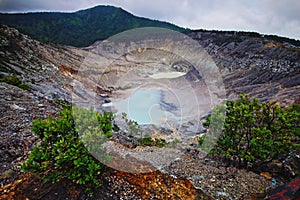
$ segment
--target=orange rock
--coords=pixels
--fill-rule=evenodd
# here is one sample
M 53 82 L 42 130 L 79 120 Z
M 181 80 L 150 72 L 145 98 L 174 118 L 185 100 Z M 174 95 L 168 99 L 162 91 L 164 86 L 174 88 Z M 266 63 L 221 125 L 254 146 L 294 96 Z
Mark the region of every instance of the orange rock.
M 270 173 L 268 172 L 262 172 L 259 174 L 269 180 L 270 179 L 272 178 Z

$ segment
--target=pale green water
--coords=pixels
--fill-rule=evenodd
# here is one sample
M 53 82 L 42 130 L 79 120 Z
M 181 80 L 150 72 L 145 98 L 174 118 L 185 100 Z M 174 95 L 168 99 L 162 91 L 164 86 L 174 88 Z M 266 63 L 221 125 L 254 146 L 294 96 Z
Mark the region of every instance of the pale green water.
M 163 72 L 161 73 L 157 73 L 149 76 L 149 77 L 154 79 L 169 78 L 176 78 L 184 75 L 187 73 L 181 72 Z
M 126 99 L 115 102 L 112 102 L 108 104 L 103 104 L 104 107 L 111 106 L 115 107 L 118 111 L 117 114 L 124 112 L 127 113 L 129 119 L 135 120 L 138 124 L 153 124 L 160 125 L 164 123 L 166 119 L 174 118 L 172 119 L 178 118 L 174 114 L 168 111 L 162 109 L 160 105 L 161 95 L 162 95 L 160 90 L 139 90 L 134 92 L 131 96 Z

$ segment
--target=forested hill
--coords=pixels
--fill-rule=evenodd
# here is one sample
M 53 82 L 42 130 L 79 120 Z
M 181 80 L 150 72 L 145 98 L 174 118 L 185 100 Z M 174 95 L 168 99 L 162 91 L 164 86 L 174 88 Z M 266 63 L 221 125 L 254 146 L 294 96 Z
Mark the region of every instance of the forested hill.
M 113 35 L 129 29 L 144 27 L 161 27 L 179 31 L 184 31 L 184 29 L 170 23 L 139 17 L 133 15 L 122 9 L 111 6 L 98 6 L 96 7 L 71 13 L 48 12 L 36 13 L 8 14 L 0 13 L 0 23 L 14 27 L 35 39 L 45 42 L 49 42 L 80 47 L 89 46 L 97 40 L 105 39 Z

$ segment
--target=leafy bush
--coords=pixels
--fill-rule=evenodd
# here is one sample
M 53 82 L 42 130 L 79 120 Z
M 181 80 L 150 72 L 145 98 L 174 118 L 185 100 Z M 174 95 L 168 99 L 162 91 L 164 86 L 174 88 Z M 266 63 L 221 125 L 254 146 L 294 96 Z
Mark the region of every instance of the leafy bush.
M 228 101 L 226 104 L 226 112 L 225 123 L 223 128 L 223 132 L 219 138 L 215 147 L 212 153 L 222 155 L 230 159 L 237 159 L 239 164 L 242 165 L 259 160 L 272 160 L 276 158 L 280 155 L 286 153 L 291 149 L 296 148 L 299 142 L 299 122 L 300 112 L 299 105 L 295 105 L 288 107 L 279 106 L 275 101 L 259 103 L 255 97 L 252 101 L 247 95 L 241 95 L 239 100 L 233 101 Z M 211 118 L 204 124 L 206 125 L 210 125 Z
M 198 145 L 201 146 L 202 146 L 205 141 L 206 137 L 204 136 L 200 137 L 198 139 Z
M 157 147 L 161 148 L 167 146 L 168 144 L 165 139 L 159 138 L 155 138 L 154 141 L 154 145 Z
M 203 124 L 203 126 L 208 127 L 209 125 L 209 128 L 205 136 L 198 138 L 198 146 L 203 150 L 207 152 L 211 152 L 210 151 L 214 146 L 218 140 L 219 136 L 221 135 L 223 130 L 223 126 L 225 121 L 226 107 L 223 105 L 219 105 L 214 108 L 212 113 Z
M 122 119 L 125 121 L 126 125 L 126 132 L 128 132 L 124 134 L 127 134 L 129 138 L 133 138 L 131 142 L 136 146 L 152 146 L 163 147 L 167 146 L 167 141 L 161 138 L 157 138 L 153 139 L 150 134 L 143 135 L 143 131 L 142 129 L 136 121 L 129 119 L 128 118 L 126 113 L 122 113 Z M 140 137 L 136 140 L 134 139 L 135 137 L 133 136 L 138 136 Z
M 167 146 L 167 144 L 166 140 L 160 138 L 156 138 L 153 140 L 151 136 L 152 135 L 147 135 L 143 136 L 144 137 L 138 139 L 139 143 L 139 145 L 144 146 L 156 146 L 161 148 Z
M 33 122 L 32 130 L 39 138 L 41 140 L 38 146 L 34 147 L 27 161 L 21 165 L 22 169 L 26 171 L 30 171 L 34 173 L 38 173 L 47 181 L 55 182 L 65 178 L 70 180 L 76 183 L 84 185 L 88 188 L 96 187 L 100 186 L 99 176 L 104 169 L 104 166 L 90 154 L 90 152 L 97 142 L 102 140 L 108 136 L 111 136 L 112 132 L 111 131 L 117 127 L 113 123 L 113 115 L 110 113 L 105 113 L 101 114 L 93 111 L 93 109 L 86 110 L 81 108 L 68 106 L 64 105 L 63 109 L 59 114 L 59 116 L 56 120 L 50 117 L 46 119 Z M 90 126 L 93 123 L 95 118 L 98 123 L 94 126 Z M 99 146 L 97 146 L 102 152 L 100 153 L 106 153 Z M 84 144 L 91 144 L 89 146 Z M 91 143 L 87 142 L 94 141 Z
M 126 125 L 126 129 L 127 133 L 126 134 L 130 137 L 137 136 L 135 135 L 140 135 L 141 138 L 143 132 L 141 128 L 137 122 L 133 120 L 129 119 L 128 118 L 127 114 L 123 112 L 122 115 L 122 119 L 125 121 Z

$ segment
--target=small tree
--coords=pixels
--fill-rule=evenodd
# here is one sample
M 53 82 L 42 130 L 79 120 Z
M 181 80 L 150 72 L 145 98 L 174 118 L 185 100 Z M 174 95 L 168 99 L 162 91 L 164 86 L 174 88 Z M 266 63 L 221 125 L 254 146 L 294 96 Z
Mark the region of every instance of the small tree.
M 55 182 L 65 178 L 70 180 L 76 183 L 84 185 L 88 188 L 96 187 L 100 186 L 100 181 L 99 176 L 105 167 L 89 153 L 95 148 L 104 155 L 106 151 L 98 144 L 103 142 L 104 138 L 110 137 L 114 128 L 118 128 L 113 123 L 113 115 L 107 113 L 101 114 L 93 111 L 93 109 L 87 110 L 80 108 L 68 106 L 64 106 L 63 110 L 59 114 L 59 116 L 56 120 L 50 117 L 44 120 L 38 120 L 33 123 L 32 131 L 39 137 L 40 141 L 39 145 L 34 148 L 26 162 L 20 166 L 26 171 L 30 171 L 38 174 L 47 181 Z M 98 123 L 94 126 L 91 126 L 91 122 L 95 122 L 95 119 Z
M 299 143 L 299 118 L 300 114 L 299 110 L 299 106 L 294 105 L 290 107 L 279 106 L 275 101 L 259 103 L 257 98 L 251 99 L 246 95 L 240 95 L 240 99 L 233 101 L 228 101 L 226 104 L 226 117 L 223 132 L 219 138 L 215 147 L 212 153 L 216 154 L 220 154 L 229 159 L 237 158 L 240 165 L 253 162 L 257 160 L 272 160 L 285 153 L 289 150 L 296 147 L 297 143 Z M 209 125 L 211 120 L 208 120 L 205 125 Z
M 128 118 L 127 114 L 123 112 L 122 114 L 122 118 L 125 122 L 126 124 L 125 128 L 127 133 L 124 133 L 133 140 L 130 141 L 132 142 L 134 146 L 156 146 L 161 148 L 167 146 L 167 143 L 165 139 L 160 138 L 156 138 L 154 139 L 148 134 L 143 135 L 143 130 L 137 122 Z M 137 139 L 134 137 L 136 136 L 140 137 Z

